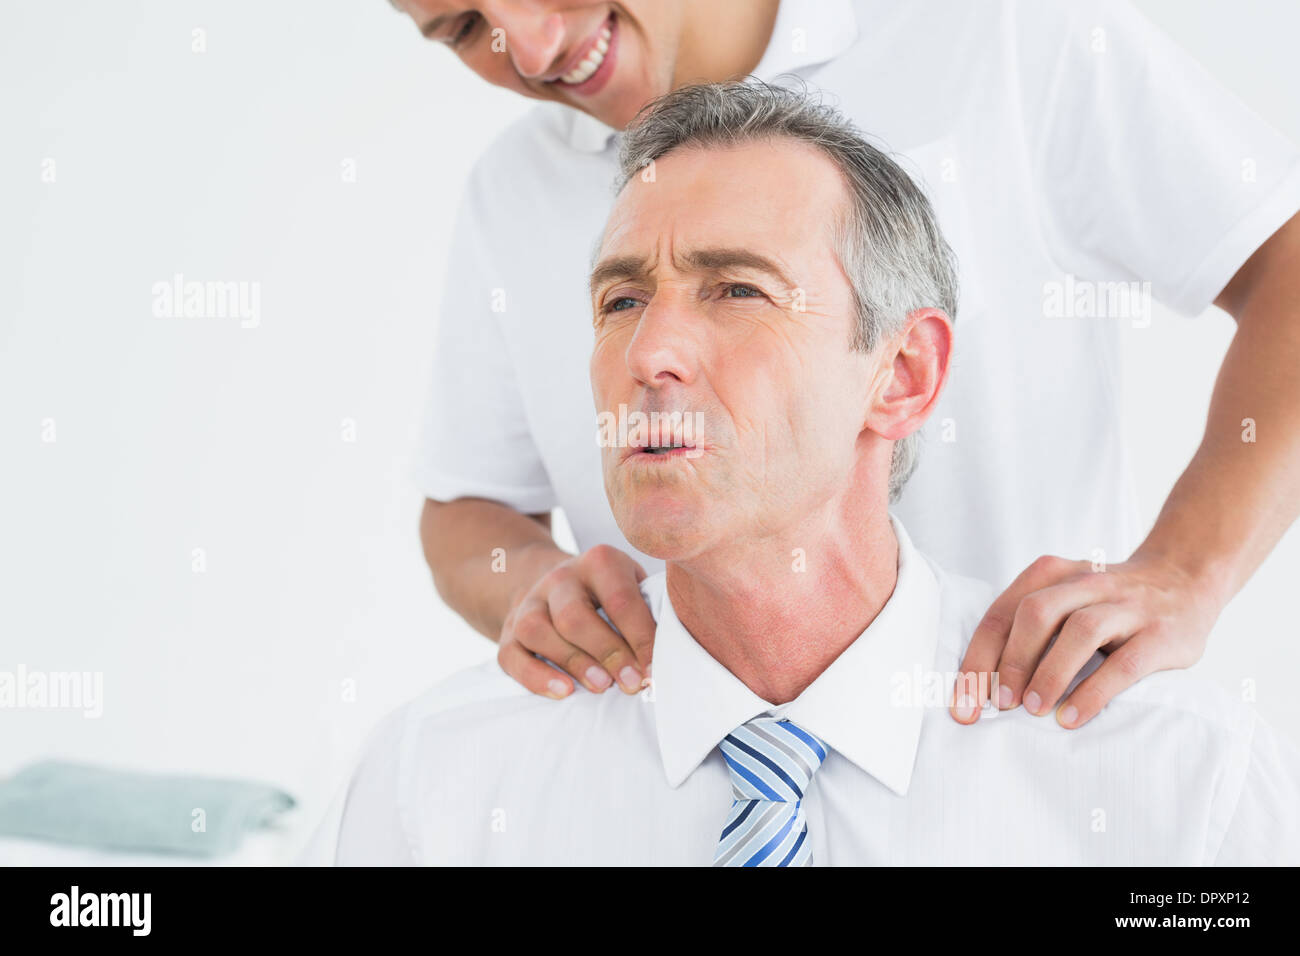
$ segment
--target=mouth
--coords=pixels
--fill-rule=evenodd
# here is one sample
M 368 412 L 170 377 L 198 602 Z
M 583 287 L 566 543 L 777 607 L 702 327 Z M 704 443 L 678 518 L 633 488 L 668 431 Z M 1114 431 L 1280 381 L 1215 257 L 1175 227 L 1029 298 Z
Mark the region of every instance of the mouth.
M 599 30 L 580 47 L 565 65 L 564 71 L 546 80 L 547 84 L 563 89 L 567 94 L 590 95 L 602 89 L 612 74 L 616 56 L 618 25 L 615 14 L 611 13 Z
M 653 465 L 660 465 L 678 461 L 698 458 L 705 452 L 703 446 L 690 442 L 671 442 L 664 444 L 633 445 L 625 449 L 622 459 L 624 463 L 633 463 Z

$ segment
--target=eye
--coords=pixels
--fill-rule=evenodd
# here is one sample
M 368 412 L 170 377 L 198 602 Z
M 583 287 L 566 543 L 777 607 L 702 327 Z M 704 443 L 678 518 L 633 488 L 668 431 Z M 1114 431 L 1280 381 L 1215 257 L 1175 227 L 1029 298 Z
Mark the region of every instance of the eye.
M 480 14 L 471 11 L 465 16 L 456 29 L 455 33 L 446 41 L 453 49 L 457 49 L 471 38 L 481 18 Z
M 623 296 L 612 300 L 603 307 L 602 312 L 607 313 L 622 311 L 626 311 L 639 305 L 639 300 L 629 296 Z
M 735 283 L 727 286 L 726 291 L 726 297 L 731 298 L 744 298 L 765 297 L 763 293 L 758 289 L 751 285 L 740 283 Z

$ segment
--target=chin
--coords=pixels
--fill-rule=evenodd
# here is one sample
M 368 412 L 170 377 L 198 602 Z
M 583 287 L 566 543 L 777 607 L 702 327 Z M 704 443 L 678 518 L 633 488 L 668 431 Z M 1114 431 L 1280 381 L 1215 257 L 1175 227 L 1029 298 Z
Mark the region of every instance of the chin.
M 704 549 L 696 536 L 689 533 L 679 534 L 672 529 L 658 528 L 632 529 L 632 534 L 625 534 L 632 546 L 642 553 L 664 561 L 679 561 L 689 559 Z
M 644 96 L 640 94 L 628 94 L 620 92 L 608 103 L 586 110 L 598 120 L 610 127 L 620 130 L 626 129 L 638 115 L 643 105 L 656 96 Z
M 648 103 L 672 91 L 671 77 L 665 76 L 648 76 L 640 70 L 640 65 L 625 60 L 617 65 L 624 71 L 623 76 L 613 77 L 599 106 L 597 118 L 616 129 L 625 129 Z
M 629 502 L 612 502 L 617 523 L 630 544 L 642 553 L 665 561 L 689 558 L 705 549 L 712 536 L 711 515 L 700 511 L 688 503 L 660 495 L 646 495 Z

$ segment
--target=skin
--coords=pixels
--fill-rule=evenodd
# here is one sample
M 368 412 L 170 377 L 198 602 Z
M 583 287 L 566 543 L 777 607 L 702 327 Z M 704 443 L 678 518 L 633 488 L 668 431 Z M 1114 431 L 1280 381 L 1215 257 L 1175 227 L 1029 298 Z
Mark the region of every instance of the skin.
M 1089 563 L 1048 555 L 1039 558 L 996 600 L 975 632 L 963 665 L 971 680 L 955 687 L 951 714 L 964 724 L 976 721 L 995 672 L 1005 697 L 996 704 L 1052 714 L 1069 729 L 1085 724 L 1117 693 L 1154 670 L 1188 666 L 1200 658 L 1213 622 L 1300 513 L 1300 324 L 1300 217 L 1295 217 L 1260 247 L 1214 301 L 1237 321 L 1237 333 L 1219 371 L 1202 444 L 1172 491 L 1149 537 L 1128 560 L 1095 573 Z M 635 692 L 650 673 L 654 628 L 636 585 L 645 573 L 629 556 L 603 545 L 575 557 L 554 546 L 547 516 L 528 516 L 480 498 L 426 503 L 420 524 L 425 553 L 441 596 L 479 630 L 500 643 L 499 659 L 506 672 L 536 693 L 563 698 L 576 681 L 601 692 L 617 679 L 624 692 Z M 531 97 L 555 100 L 589 113 L 616 128 L 624 127 L 643 104 L 683 83 L 742 77 L 756 65 L 768 41 L 776 9 L 775 0 L 642 0 L 616 4 L 471 0 L 398 0 L 419 28 L 444 15 L 481 17 L 455 53 L 484 80 Z M 619 21 L 619 40 L 612 74 L 599 92 L 589 96 L 546 80 L 572 60 L 613 10 Z M 1066 685 L 1097 648 L 1109 653 L 1106 662 L 1062 702 Z M 509 574 L 493 573 L 490 553 L 504 547 Z M 1257 422 L 1258 442 L 1240 441 L 1244 418 Z M 491 51 L 491 28 L 505 29 L 506 50 Z M 454 21 L 443 20 L 435 34 L 445 39 Z M 617 626 L 613 631 L 595 611 L 602 607 Z M 537 658 L 543 653 L 560 671 Z
M 531 98 L 560 102 L 588 113 L 615 128 L 624 128 L 647 102 L 683 84 L 744 76 L 758 63 L 771 31 L 778 4 L 773 0 L 712 0 L 708 3 L 691 3 L 684 0 L 626 0 L 620 3 L 566 3 L 553 0 L 397 0 L 395 5 L 408 14 L 426 37 L 449 46 L 481 79 Z M 609 81 L 591 93 L 556 81 L 579 61 L 611 15 L 617 20 L 616 62 Z M 492 32 L 503 30 L 504 49 L 494 50 Z
M 868 354 L 849 348 L 856 315 L 850 285 L 839 264 L 829 226 L 843 209 L 848 195 L 833 164 L 810 146 L 776 139 L 725 150 L 680 150 L 659 159 L 656 183 L 631 182 L 616 202 L 592 277 L 596 337 L 590 368 L 596 410 L 668 410 L 701 415 L 694 455 L 648 455 L 614 444 L 601 450 L 606 491 L 619 526 L 634 546 L 667 562 L 667 587 L 681 619 L 700 644 L 760 696 L 776 704 L 792 700 L 860 634 L 888 600 L 896 581 L 897 544 L 888 516 L 888 480 L 893 441 L 921 427 L 946 378 L 952 331 L 948 317 L 936 309 L 911 314 L 904 330 Z M 797 573 L 791 558 L 800 547 L 815 573 Z M 800 310 L 791 296 L 796 288 L 806 293 Z M 666 444 L 672 436 L 654 435 L 647 440 Z

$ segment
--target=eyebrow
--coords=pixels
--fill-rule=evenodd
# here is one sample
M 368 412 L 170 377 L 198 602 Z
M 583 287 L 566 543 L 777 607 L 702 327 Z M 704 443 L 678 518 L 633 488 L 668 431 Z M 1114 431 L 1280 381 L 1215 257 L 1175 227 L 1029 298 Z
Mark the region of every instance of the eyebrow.
M 618 256 L 601 260 L 592 270 L 589 281 L 589 290 L 593 296 L 600 287 L 612 282 L 625 279 L 642 277 L 650 271 L 645 259 L 634 256 Z
M 738 268 L 767 273 L 782 282 L 789 288 L 792 284 L 775 261 L 765 256 L 745 249 L 716 248 L 689 251 L 683 258 L 686 264 L 700 271 L 719 271 Z
M 713 272 L 739 268 L 763 272 L 779 280 L 787 288 L 792 288 L 793 284 L 774 260 L 749 250 L 734 248 L 706 248 L 686 252 L 681 258 L 683 264 L 694 271 Z M 605 284 L 618 280 L 644 277 L 651 271 L 646 259 L 634 256 L 617 256 L 602 261 L 595 266 L 590 277 L 589 287 L 592 295 Z

